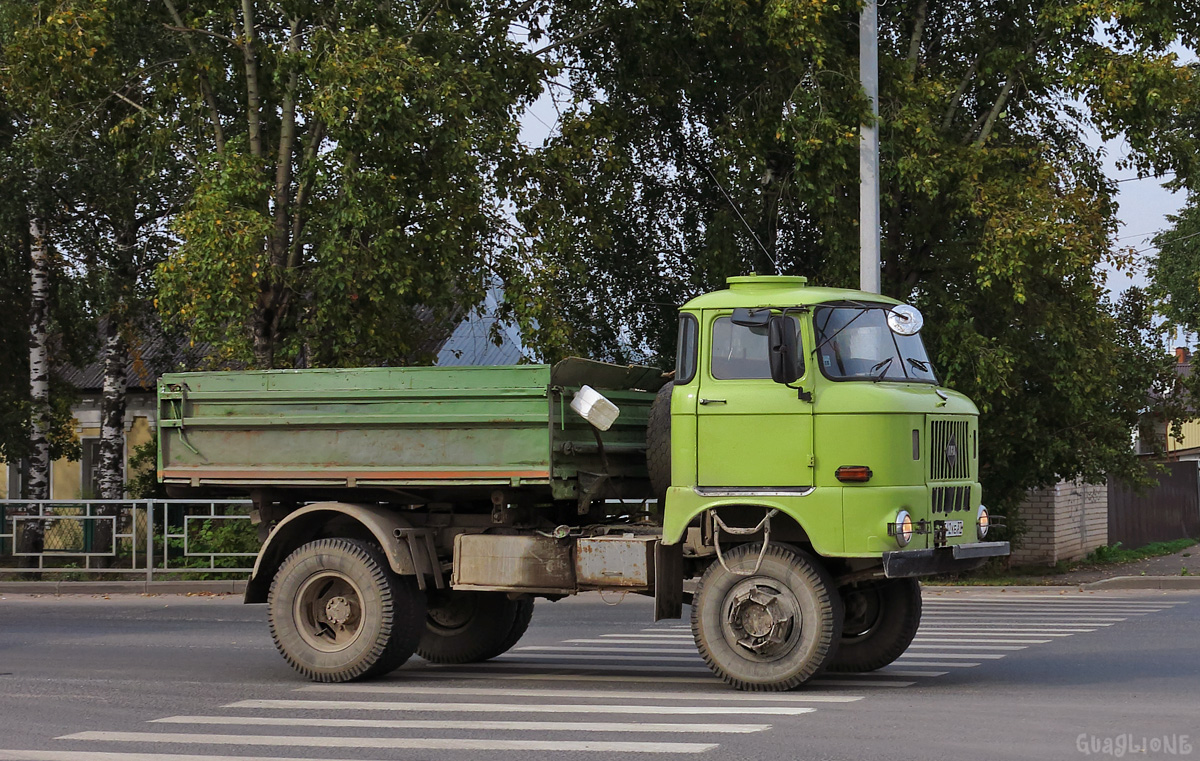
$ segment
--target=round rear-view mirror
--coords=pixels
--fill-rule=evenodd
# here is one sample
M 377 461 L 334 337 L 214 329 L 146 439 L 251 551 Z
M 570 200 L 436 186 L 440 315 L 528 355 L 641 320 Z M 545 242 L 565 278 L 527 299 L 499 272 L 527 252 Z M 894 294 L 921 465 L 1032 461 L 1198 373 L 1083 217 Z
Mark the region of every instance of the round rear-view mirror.
M 898 335 L 909 336 L 917 334 L 923 326 L 923 318 L 920 312 L 915 307 L 908 305 L 898 305 L 888 311 L 887 322 L 890 329 Z

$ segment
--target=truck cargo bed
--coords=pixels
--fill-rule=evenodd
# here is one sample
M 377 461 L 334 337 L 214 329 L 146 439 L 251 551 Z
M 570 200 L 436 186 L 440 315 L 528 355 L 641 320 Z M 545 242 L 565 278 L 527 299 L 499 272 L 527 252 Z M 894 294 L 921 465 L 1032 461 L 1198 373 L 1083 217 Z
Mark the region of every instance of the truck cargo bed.
M 654 392 L 665 382 L 656 368 L 618 366 L 570 358 L 556 365 L 448 368 L 425 367 L 181 373 L 164 375 L 159 382 L 159 479 L 168 485 L 246 489 L 281 488 L 390 489 L 419 494 L 422 489 L 468 489 L 518 487 L 558 499 L 577 498 L 603 477 L 610 491 L 646 493 L 645 427 Z M 574 392 L 584 383 L 598 389 L 620 408 L 620 416 L 610 430 L 599 433 L 569 407 Z

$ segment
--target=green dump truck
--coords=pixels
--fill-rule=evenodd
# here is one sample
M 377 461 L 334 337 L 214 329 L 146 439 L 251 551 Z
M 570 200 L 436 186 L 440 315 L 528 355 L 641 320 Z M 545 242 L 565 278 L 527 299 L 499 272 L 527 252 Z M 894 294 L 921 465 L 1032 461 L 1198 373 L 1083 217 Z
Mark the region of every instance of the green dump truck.
M 249 494 L 266 538 L 246 590 L 247 603 L 267 603 L 273 640 L 290 665 L 315 681 L 343 681 L 383 675 L 417 654 L 436 663 L 467 663 L 490 659 L 512 648 L 529 626 L 535 598 L 554 600 L 591 589 L 652 595 L 656 618 L 680 618 L 687 603 L 696 645 L 713 672 L 738 689 L 779 690 L 797 687 L 825 669 L 866 672 L 889 664 L 908 648 L 920 621 L 919 576 L 970 569 L 1009 551 L 1007 542 L 988 541 L 990 521 L 978 481 L 978 410 L 965 396 L 940 386 L 919 336 L 921 315 L 913 308 L 871 293 L 809 287 L 799 276 L 730 277 L 728 289 L 698 297 L 681 308 L 677 366 L 670 378 L 657 369 L 570 359 L 555 365 L 464 368 L 387 368 L 171 374 L 159 382 L 159 479 L 178 494 Z

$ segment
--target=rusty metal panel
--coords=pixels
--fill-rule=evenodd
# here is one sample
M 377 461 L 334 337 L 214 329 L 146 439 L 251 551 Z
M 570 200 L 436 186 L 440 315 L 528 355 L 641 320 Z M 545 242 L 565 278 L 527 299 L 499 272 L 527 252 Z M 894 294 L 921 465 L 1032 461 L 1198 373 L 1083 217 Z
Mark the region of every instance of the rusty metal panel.
M 647 589 L 653 586 L 654 570 L 654 549 L 657 539 L 652 536 L 631 536 L 607 536 L 578 539 L 575 560 L 576 583 L 580 589 L 621 588 L 636 588 Z
M 524 591 L 575 592 L 575 583 L 571 541 L 537 535 L 523 536 L 484 534 L 458 534 L 454 542 L 454 567 L 451 584 L 454 589 Z

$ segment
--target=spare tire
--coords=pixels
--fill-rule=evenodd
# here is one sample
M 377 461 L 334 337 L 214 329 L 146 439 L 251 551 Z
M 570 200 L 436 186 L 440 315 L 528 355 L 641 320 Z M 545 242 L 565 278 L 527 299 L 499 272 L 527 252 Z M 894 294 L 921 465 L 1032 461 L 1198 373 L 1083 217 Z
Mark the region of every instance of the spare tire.
M 671 484 L 671 398 L 675 383 L 671 380 L 659 390 L 650 408 L 647 430 L 647 465 L 653 494 L 661 501 L 665 497 L 667 489 Z

